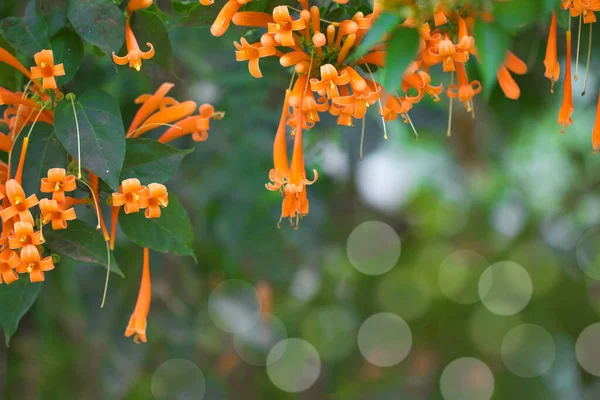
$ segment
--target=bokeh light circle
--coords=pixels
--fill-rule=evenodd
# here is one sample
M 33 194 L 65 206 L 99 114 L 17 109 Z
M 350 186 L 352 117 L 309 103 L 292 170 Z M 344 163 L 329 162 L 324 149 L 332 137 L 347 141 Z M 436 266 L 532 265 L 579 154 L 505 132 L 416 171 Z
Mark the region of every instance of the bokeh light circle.
M 506 334 L 513 328 L 521 324 L 522 320 L 519 314 L 504 316 L 493 313 L 483 306 L 476 308 L 468 321 L 468 328 L 469 336 L 476 348 L 483 353 L 487 355 L 497 357 L 500 355 L 502 342 Z
M 576 341 L 576 347 L 575 347 L 577 359 L 582 368 L 590 374 L 600 377 L 600 323 L 595 323 L 590 325 L 583 330 Z
M 176 358 L 167 361 L 161 364 L 155 371 L 152 377 L 151 386 L 151 391 L 155 400 L 186 399 L 190 399 L 201 400 L 205 394 L 206 386 L 206 382 L 203 374 L 200 368 L 194 363 L 185 359 Z
M 319 377 L 321 366 L 321 362 L 320 357 L 315 347 L 305 340 L 297 338 L 290 338 L 279 341 L 270 351 L 267 357 L 267 374 L 272 383 L 280 389 L 285 391 L 294 393 L 301 392 L 311 387 Z
M 412 268 L 399 268 L 380 278 L 375 290 L 375 299 L 379 307 L 384 310 L 398 315 L 407 320 L 411 320 L 421 316 L 426 312 L 434 297 L 425 290 L 424 286 L 420 282 L 426 281 L 423 270 L 416 270 Z
M 224 331 L 231 333 L 240 333 L 248 330 L 255 326 L 259 317 L 260 306 L 256 290 L 251 284 L 243 280 L 237 279 L 230 279 L 222 282 L 214 288 L 208 299 L 208 311 L 211 318 L 215 325 Z
M 493 374 L 487 365 L 479 359 L 468 357 L 465 357 L 456 359 L 446 366 L 442 373 L 440 380 L 440 388 L 442 395 L 445 400 L 489 400 L 493 395 L 495 383 Z
M 381 367 L 387 367 L 395 365 L 404 360 L 411 350 L 412 344 L 412 333 L 408 324 L 400 317 L 392 313 L 384 312 L 373 315 L 363 322 L 358 332 L 358 346 L 360 351 L 364 358 L 372 364 Z
M 394 267 L 400 256 L 401 248 L 401 244 L 399 236 L 393 228 L 387 224 L 377 221 L 370 221 L 361 224 L 356 227 L 348 237 L 346 251 L 351 264 L 359 271 L 367 275 L 380 275 L 386 273 Z
M 233 341 L 235 349 L 240 358 L 249 364 L 257 366 L 263 366 L 267 365 L 267 356 L 270 350 L 274 345 L 282 340 L 287 338 L 287 330 L 283 322 L 273 315 L 266 313 L 260 313 L 255 320 L 255 324 L 248 330 L 234 334 Z M 269 361 L 275 362 L 277 358 L 273 358 Z
M 472 304 L 479 301 L 478 284 L 480 277 L 488 265 L 488 261 L 483 256 L 476 252 L 469 250 L 460 250 L 449 255 L 440 265 L 438 275 L 438 283 L 442 293 L 451 300 L 460 304 Z
M 591 278 L 596 280 L 600 280 L 600 246 L 597 244 L 600 243 L 600 228 L 594 228 L 589 230 L 581 236 L 576 248 L 576 255 L 578 264 L 582 271 Z
M 533 286 L 532 281 L 527 271 L 521 266 L 513 262 L 507 261 L 503 261 L 491 265 L 483 272 L 479 280 L 478 287 L 478 291 L 483 305 L 492 312 L 501 315 L 510 315 L 515 314 L 522 310 L 529 302 L 532 296 L 533 290 Z
M 314 345 L 322 359 L 327 361 L 340 359 L 348 355 L 353 349 L 355 345 L 355 337 L 358 327 L 358 323 L 356 318 L 349 308 L 339 305 L 329 305 L 312 310 L 302 323 L 302 337 Z
M 511 372 L 518 376 L 525 378 L 531 378 L 539 376 L 543 374 L 549 370 L 553 363 L 556 355 L 556 346 L 552 337 L 548 331 L 539 325 L 533 324 L 522 324 L 515 327 L 508 332 L 504 338 L 501 349 L 501 353 L 504 364 Z

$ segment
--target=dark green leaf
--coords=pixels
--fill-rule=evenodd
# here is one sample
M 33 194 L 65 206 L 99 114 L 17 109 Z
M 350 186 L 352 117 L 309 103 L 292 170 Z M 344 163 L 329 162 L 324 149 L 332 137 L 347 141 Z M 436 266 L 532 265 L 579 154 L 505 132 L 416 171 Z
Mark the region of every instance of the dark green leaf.
M 148 247 L 155 251 L 166 253 L 173 253 L 181 255 L 188 255 L 195 258 L 192 248 L 193 240 L 193 230 L 187 212 L 173 193 L 169 193 L 169 203 L 168 207 L 162 209 L 162 214 L 160 218 L 152 219 L 145 218 L 143 211 L 130 214 L 121 213 L 119 219 L 120 225 L 125 235 L 133 242 L 142 247 Z
M 68 18 L 77 32 L 85 41 L 94 45 L 101 49 L 105 54 L 110 55 L 113 51 L 117 51 L 121 46 L 124 41 L 125 27 L 125 16 L 118 6 L 112 0 L 70 0 L 68 11 Z
M 352 55 L 351 60 L 357 60 L 365 54 L 376 44 L 381 41 L 384 35 L 392 31 L 399 23 L 400 17 L 397 13 L 389 13 L 383 12 L 376 20 L 372 27 L 368 32 Z
M 66 152 L 63 147 L 54 134 L 53 127 L 45 123 L 37 122 L 31 133 L 24 165 L 22 182 L 24 190 L 28 195 L 34 193 L 39 196 L 45 196 L 39 191 L 41 178 L 47 176 L 47 171 L 51 168 L 66 168 L 67 162 Z M 14 175 L 18 166 L 23 140 L 27 136 L 30 126 L 27 126 L 15 143 L 13 151 L 13 158 L 11 164 L 12 177 Z
M 10 17 L 3 19 L 0 23 L 0 28 L 5 39 L 20 53 L 31 58 L 36 53 L 44 49 L 50 49 L 50 43 L 47 34 L 47 25 L 45 19 L 40 15 L 36 13 L 32 13 L 21 18 L 17 17 Z
M 497 79 L 497 72 L 498 68 L 504 61 L 510 42 L 510 37 L 504 28 L 497 23 L 487 23 L 477 20 L 475 28 L 475 38 L 478 48 L 486 50 L 479 53 L 481 63 L 479 67 L 482 75 L 482 85 L 485 90 L 484 97 L 488 97 Z
M 55 110 L 55 134 L 71 156 L 78 160 L 78 143 L 76 123 L 76 118 L 79 125 L 81 156 L 82 165 L 93 172 L 110 186 L 114 191 L 118 190 L 120 173 L 125 155 L 125 135 L 119 107 L 116 101 L 107 93 L 100 91 L 88 91 L 74 101 L 76 116 L 73 111 L 72 102 L 68 99 L 61 101 Z
M 384 77 L 383 82 L 384 87 L 392 93 L 398 89 L 400 85 L 404 71 L 415 58 L 419 47 L 419 35 L 417 29 L 407 28 L 403 27 L 395 30 L 389 40 L 388 44 L 385 68 L 383 70 Z
M 493 10 L 495 21 L 496 21 L 507 29 L 520 29 L 536 20 L 544 7 L 544 1 L 536 0 L 518 0 L 520 1 L 496 2 Z
M 169 181 L 176 171 L 184 157 L 194 151 L 194 149 L 182 150 L 178 149 L 151 139 L 141 138 L 127 139 L 126 155 L 121 174 L 121 181 L 128 178 L 136 178 L 145 183 L 163 183 Z
M 55 63 L 64 63 L 65 75 L 57 78 L 57 83 L 60 87 L 72 80 L 79 68 L 83 59 L 84 49 L 83 44 L 79 36 L 72 30 L 68 28 L 64 28 L 55 35 L 51 40 L 51 44 L 54 55 Z
M 95 264 L 107 268 L 107 255 L 106 244 L 100 230 L 96 230 L 86 222 L 79 220 L 74 220 L 69 222 L 66 229 L 58 230 L 53 230 L 49 227 L 44 229 L 44 237 L 49 248 L 54 252 L 85 263 Z M 111 272 L 124 276 L 117 263 L 113 254 L 111 252 Z
M 141 10 L 134 13 L 132 17 L 131 25 L 140 46 L 144 46 L 149 42 L 155 47 L 155 56 L 148 61 L 153 62 L 168 71 L 172 71 L 174 66 L 172 49 L 171 44 L 166 27 L 160 17 L 154 13 L 145 10 Z M 144 51 L 148 50 L 143 48 Z
M 47 22 L 48 28 L 48 34 L 50 37 L 54 36 L 57 32 L 67 24 L 67 18 L 68 0 L 41 0 L 40 6 L 42 14 L 44 15 Z
M 210 6 L 204 6 L 199 4 L 189 12 L 189 15 L 181 19 L 181 21 L 184 26 L 195 27 L 203 27 L 212 25 L 215 19 L 221 8 L 218 4 L 214 4 Z
M 199 5 L 198 1 L 194 0 L 173 0 L 172 5 L 172 9 L 177 12 L 182 13 L 188 14 L 190 11 Z
M 22 81 L 22 74 L 16 69 L 10 65 L 4 63 L 0 63 L 0 86 L 12 91 L 16 91 L 20 85 Z M 14 52 L 12 48 L 1 35 L 0 38 L 0 48 L 2 48 L 14 55 Z
M 39 294 L 42 284 L 40 283 L 31 283 L 28 275 L 21 275 L 18 280 L 9 285 L 3 284 L 0 285 L 0 325 L 2 325 L 4 331 L 6 347 L 8 347 L 12 336 L 16 331 L 20 320 L 31 307 Z

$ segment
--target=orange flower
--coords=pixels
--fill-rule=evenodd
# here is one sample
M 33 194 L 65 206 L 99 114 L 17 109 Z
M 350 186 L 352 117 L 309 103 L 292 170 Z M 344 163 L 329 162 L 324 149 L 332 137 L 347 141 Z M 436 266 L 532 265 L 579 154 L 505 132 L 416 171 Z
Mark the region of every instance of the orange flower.
M 561 134 L 565 134 L 566 126 L 572 124 L 572 113 L 574 109 L 572 94 L 571 69 L 571 32 L 570 30 L 566 32 L 566 50 L 565 73 L 562 102 L 558 118 L 558 124 L 562 126 Z
M 446 24 L 448 22 L 447 18 L 445 14 L 445 8 L 442 2 L 438 2 L 434 9 L 434 22 L 436 27 L 442 25 Z
M 28 209 L 38 204 L 37 196 L 33 194 L 27 198 L 21 186 L 15 179 L 11 179 L 6 182 L 6 194 L 10 202 L 10 206 L 5 208 L 0 212 L 0 216 L 3 222 L 5 222 L 18 215 L 20 221 L 34 223 L 30 210 Z
M 160 126 L 180 120 L 192 114 L 195 110 L 197 105 L 194 101 L 185 101 L 162 109 L 149 117 L 148 119 L 143 122 L 141 126 L 128 134 L 127 137 L 138 137 L 144 133 Z
M 517 100 L 520 96 L 520 89 L 518 85 L 510 75 L 509 70 L 516 74 L 522 75 L 527 73 L 527 65 L 510 51 L 507 52 L 503 65 L 500 66 L 497 72 L 498 79 L 500 86 L 507 98 Z
M 139 127 L 142 122 L 158 109 L 168 105 L 176 104 L 178 102 L 169 97 L 165 97 L 168 92 L 175 86 L 171 83 L 163 83 L 156 91 L 153 95 L 147 94 L 138 96 L 135 100 L 135 104 L 143 104 L 136 113 L 132 122 L 127 133 L 128 138 L 132 131 Z
M 330 64 L 325 64 L 320 67 L 321 80 L 314 78 L 310 79 L 311 90 L 312 90 L 323 96 L 326 95 L 330 99 L 338 97 L 339 93 L 338 86 L 347 85 L 350 81 L 350 77 L 346 70 L 342 70 L 339 76 L 335 67 Z
M 224 113 L 215 113 L 214 107 L 209 104 L 204 104 L 199 107 L 199 115 L 186 117 L 176 123 L 162 134 L 158 141 L 162 143 L 166 143 L 178 138 L 187 134 L 191 134 L 193 140 L 197 142 L 204 141 L 208 138 L 208 131 L 210 127 L 210 118 L 220 119 Z
M 126 40 L 127 55 L 123 57 L 117 56 L 115 52 L 112 52 L 113 61 L 119 65 L 124 65 L 129 63 L 130 67 L 140 71 L 142 64 L 141 59 L 151 59 L 155 53 L 154 49 L 151 43 L 147 41 L 146 45 L 150 48 L 147 52 L 142 52 L 131 28 L 128 19 L 126 22 L 125 36 Z
M 592 134 L 592 142 L 594 154 L 600 150 L 600 91 L 598 101 L 596 117 L 594 126 Z
M 261 12 L 248 11 L 244 12 L 238 12 L 233 15 L 232 21 L 235 25 L 239 26 L 252 27 L 258 27 L 267 28 L 268 24 L 274 22 L 272 15 L 267 13 Z
M 227 30 L 230 24 L 233 17 L 239 10 L 243 5 L 248 3 L 253 0 L 228 0 L 218 14 L 210 29 L 213 36 L 222 36 Z M 210 5 L 214 3 L 214 0 L 200 0 L 201 5 Z
M 67 228 L 67 221 L 74 220 L 76 219 L 76 214 L 74 208 L 67 208 L 62 205 L 59 205 L 56 200 L 42 199 L 39 204 L 40 209 L 42 216 L 43 225 L 52 222 L 52 230 L 58 230 Z
M 6 284 L 10 284 L 18 279 L 18 274 L 13 270 L 18 267 L 21 262 L 18 255 L 15 251 L 8 249 L 4 249 L 0 254 L 0 283 L 5 282 Z
M 464 64 L 457 62 L 456 67 L 458 86 L 455 84 L 449 86 L 447 93 L 448 97 L 453 98 L 458 97 L 459 101 L 463 102 L 467 111 L 471 111 L 472 107 L 472 98 L 477 94 L 481 92 L 482 88 L 479 81 L 475 81 L 469 82 L 466 70 Z
M 252 76 L 256 78 L 261 78 L 262 76 L 259 65 L 259 59 L 262 58 L 275 55 L 276 51 L 275 47 L 271 45 L 265 46 L 260 43 L 249 44 L 245 38 L 240 39 L 241 44 L 234 42 L 234 45 L 238 51 L 235 52 L 237 61 L 249 61 L 248 67 Z
M 273 146 L 273 152 L 274 168 L 269 171 L 269 178 L 270 182 L 265 185 L 267 189 L 272 191 L 279 190 L 285 183 L 285 181 L 289 173 L 289 166 L 287 153 L 286 136 L 286 121 L 288 114 L 290 92 L 289 88 L 286 92 L 282 111 L 279 124 Z
M 130 14 L 137 10 L 146 8 L 150 7 L 153 3 L 153 0 L 129 0 L 129 2 L 127 6 L 127 13 Z
M 141 339 L 143 343 L 147 342 L 146 336 L 147 320 L 151 302 L 151 285 L 149 263 L 149 249 L 144 247 L 143 264 L 143 268 L 141 282 L 137 300 L 135 308 L 131 316 L 125 332 L 125 337 L 129 337 L 133 335 L 135 343 L 139 344 Z
M 52 193 L 52 199 L 60 203 L 64 202 L 65 196 L 65 192 L 70 192 L 76 190 L 76 179 L 74 175 L 66 175 L 66 172 L 64 168 L 53 168 L 48 171 L 48 177 L 42 178 L 40 191 L 44 193 Z
M 42 85 L 43 89 L 56 89 L 57 87 L 55 76 L 65 76 L 64 64 L 60 64 L 54 65 L 53 50 L 42 50 L 34 55 L 34 58 L 37 65 L 36 67 L 31 67 L 31 79 L 42 78 Z
M 148 206 L 145 211 L 145 217 L 149 219 L 154 218 L 158 218 L 161 216 L 161 212 L 160 207 L 164 208 L 168 206 L 168 193 L 166 188 L 164 185 L 156 183 L 152 183 L 148 185 L 149 198 L 148 199 Z
M 28 222 L 19 221 L 15 223 L 13 228 L 15 233 L 8 238 L 8 245 L 10 249 L 18 249 L 31 244 L 35 246 L 40 245 L 45 242 L 41 232 L 34 232 L 34 228 L 32 224 Z
M 553 92 L 554 83 L 559 80 L 560 74 L 560 65 L 557 58 L 557 23 L 556 14 L 554 11 L 552 14 L 552 20 L 549 33 L 544 64 L 546 69 L 545 76 L 551 80 L 551 92 Z
M 42 259 L 37 247 L 33 245 L 28 245 L 23 247 L 20 254 L 20 259 L 21 263 L 15 268 L 18 273 L 29 273 L 31 283 L 32 282 L 40 282 L 44 281 L 44 272 L 54 269 L 54 265 L 51 257 L 49 256 Z
M 284 46 L 291 47 L 295 46 L 295 39 L 294 41 L 293 31 L 297 31 L 305 29 L 306 25 L 303 19 L 294 20 L 290 17 L 288 7 L 286 6 L 278 6 L 273 9 L 273 15 L 274 23 L 268 23 L 268 33 L 273 34 L 276 42 Z
M 148 205 L 148 189 L 146 186 L 142 186 L 140 182 L 137 178 L 130 178 L 123 181 L 121 185 L 121 192 L 116 192 L 112 194 L 112 205 L 116 207 L 125 206 L 123 211 L 127 214 L 138 212 L 140 208 L 146 208 Z

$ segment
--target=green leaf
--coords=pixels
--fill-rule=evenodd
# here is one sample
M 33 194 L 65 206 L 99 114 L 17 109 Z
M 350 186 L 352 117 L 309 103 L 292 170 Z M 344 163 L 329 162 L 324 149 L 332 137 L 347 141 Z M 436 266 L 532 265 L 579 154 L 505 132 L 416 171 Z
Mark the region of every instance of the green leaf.
M 116 101 L 108 94 L 102 91 L 88 91 L 74 101 L 76 115 L 74 114 L 71 100 L 67 99 L 60 102 L 55 110 L 55 134 L 71 156 L 78 160 L 78 144 L 76 122 L 76 117 L 79 127 L 82 165 L 93 172 L 110 186 L 113 190 L 117 191 L 119 186 L 119 177 L 125 154 L 125 135 L 119 107 Z
M 212 25 L 221 8 L 218 4 L 214 4 L 210 6 L 204 6 L 199 4 L 189 12 L 189 15 L 181 19 L 182 25 L 190 27 L 204 27 Z
M 404 72 L 409 65 L 416 57 L 419 46 L 419 34 L 417 30 L 412 28 L 406 28 L 402 27 L 394 31 L 388 43 L 387 53 L 385 67 L 383 70 L 383 85 L 391 94 L 399 88 Z
M 162 214 L 160 218 L 152 219 L 145 218 L 143 211 L 130 214 L 121 213 L 119 219 L 120 225 L 125 235 L 133 242 L 142 247 L 148 247 L 155 251 L 166 253 L 173 253 L 181 255 L 187 255 L 195 257 L 192 247 L 193 243 L 193 230 L 187 212 L 173 193 L 169 193 L 169 204 L 166 208 L 162 208 Z
M 0 86 L 12 91 L 17 91 L 18 88 L 21 87 L 22 78 L 22 74 L 15 68 L 5 63 L 0 63 Z M 0 35 L 0 48 L 2 48 L 14 55 L 14 51 L 8 42 Z
M 25 314 L 31 307 L 39 294 L 42 284 L 40 283 L 31 283 L 28 275 L 21 275 L 18 280 L 9 285 L 3 284 L 0 285 L 0 325 L 2 325 L 4 331 L 6 347 L 8 347 L 12 336 L 17 330 L 19 322 Z
M 87 42 L 96 46 L 101 49 L 104 54 L 111 55 L 112 51 L 116 51 L 120 48 L 124 41 L 125 31 L 125 16 L 119 7 L 112 0 L 70 0 L 68 11 L 68 18 L 79 35 L 83 39 Z
M 47 22 L 48 28 L 48 34 L 51 38 L 53 36 L 67 24 L 67 18 L 68 0 L 41 0 L 40 6 L 42 14 L 44 15 Z
M 107 269 L 107 256 L 106 243 L 100 230 L 96 230 L 86 222 L 79 220 L 74 220 L 69 222 L 66 229 L 58 230 L 53 230 L 49 227 L 45 228 L 43 232 L 48 247 L 54 252 L 82 262 L 99 265 Z M 112 272 L 124 277 L 123 273 L 119 267 L 113 254 L 111 252 L 111 272 Z
M 478 20 L 476 23 L 474 37 L 479 49 L 485 49 L 485 51 L 480 51 L 479 55 L 481 62 L 479 66 L 482 77 L 482 85 L 484 89 L 484 97 L 489 97 L 497 79 L 497 70 L 504 60 L 510 43 L 510 36 L 502 26 L 495 22 L 487 23 Z
M 136 178 L 145 183 L 164 183 L 171 179 L 173 175 L 177 170 L 184 157 L 194 151 L 194 149 L 181 150 L 151 139 L 143 138 L 137 138 L 133 139 L 127 139 L 126 153 L 121 174 L 121 181 L 130 178 Z
M 10 17 L 3 19 L 0 23 L 0 28 L 5 39 L 20 53 L 31 58 L 36 53 L 44 49 L 50 49 L 50 43 L 47 34 L 47 25 L 45 19 L 40 15 L 36 13 L 31 13 L 21 18 L 17 17 Z
M 47 176 L 47 171 L 51 168 L 66 168 L 67 162 L 67 156 L 66 152 L 61 144 L 57 139 L 51 125 L 45 123 L 37 122 L 31 133 L 24 165 L 22 181 L 25 192 L 29 195 L 35 193 L 38 197 L 47 195 L 41 193 L 40 188 L 40 184 L 41 178 Z M 14 176 L 18 166 L 23 140 L 29 132 L 30 125 L 25 127 L 23 132 L 14 144 L 13 155 L 11 166 L 12 176 Z
M 518 0 L 520 1 L 498 2 L 495 3 L 493 12 L 495 20 L 496 21 L 507 29 L 521 29 L 525 27 L 536 20 L 545 7 L 544 0 Z
M 71 81 L 79 69 L 83 58 L 84 50 L 83 44 L 79 36 L 72 30 L 68 28 L 64 28 L 57 33 L 51 40 L 51 46 L 54 53 L 54 57 L 55 63 L 64 63 L 65 75 L 57 78 L 56 77 L 58 86 L 61 86 Z
M 144 46 L 149 42 L 155 47 L 155 55 L 148 61 L 154 63 L 168 71 L 172 71 L 174 67 L 173 54 L 171 44 L 166 27 L 161 19 L 157 14 L 145 10 L 141 10 L 134 13 L 131 20 L 131 26 L 140 46 Z M 143 48 L 144 52 L 148 49 Z
M 190 11 L 199 5 L 198 1 L 194 0 L 173 0 L 172 3 L 172 9 L 177 12 L 182 13 L 188 14 Z
M 396 13 L 390 13 L 384 12 L 376 19 L 371 29 L 370 29 L 362 40 L 360 44 L 351 56 L 351 60 L 357 60 L 365 54 L 376 44 L 381 41 L 385 34 L 390 32 L 399 24 L 400 16 Z

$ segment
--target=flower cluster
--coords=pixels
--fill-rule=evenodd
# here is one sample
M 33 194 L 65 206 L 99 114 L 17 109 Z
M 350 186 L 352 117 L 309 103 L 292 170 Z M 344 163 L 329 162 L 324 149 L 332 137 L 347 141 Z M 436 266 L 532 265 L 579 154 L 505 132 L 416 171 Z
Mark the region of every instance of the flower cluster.
M 160 209 L 168 206 L 168 194 L 165 186 L 157 183 L 151 183 L 147 186 L 142 186 L 140 182 L 137 178 L 132 178 L 122 181 L 120 188 L 120 192 L 113 193 L 111 199 L 112 206 L 117 208 L 123 206 L 126 214 L 135 213 L 145 208 L 145 218 L 159 218 L 162 214 Z
M 443 71 L 451 73 L 446 94 L 450 99 L 458 98 L 469 112 L 474 113 L 473 98 L 483 89 L 478 81 L 470 81 L 467 72 L 466 63 L 478 53 L 472 33 L 476 13 L 467 7 L 454 10 L 449 4 L 454 2 L 439 1 L 431 10 L 412 1 L 400 1 L 407 7 L 413 7 L 418 18 L 407 18 L 400 28 L 418 30 L 420 37 L 420 47 L 415 59 L 403 73 L 399 91 L 387 92 L 375 78 L 371 69 L 384 67 L 387 50 L 386 39 L 368 49 L 367 53 L 359 57 L 352 56 L 382 12 L 382 3 L 376 0 L 373 12 L 366 15 L 359 11 L 350 18 L 339 22 L 323 20 L 319 6 L 309 6 L 308 0 L 300 0 L 300 9 L 285 5 L 274 7 L 272 14 L 239 10 L 251 0 L 229 0 L 221 10 L 211 27 L 211 33 L 216 36 L 223 35 L 231 23 L 244 27 L 263 28 L 264 32 L 257 43 L 250 43 L 244 38 L 234 44 L 237 61 L 247 61 L 251 76 L 261 79 L 260 58 L 277 57 L 282 67 L 293 67 L 292 81 L 285 97 L 280 123 L 274 142 L 274 166 L 269 175 L 271 183 L 266 184 L 269 190 L 280 190 L 283 197 L 281 218 L 289 218 L 292 225 L 297 226 L 299 218 L 309 213 L 305 187 L 317 179 L 307 180 L 302 151 L 302 131 L 310 129 L 319 121 L 321 113 L 328 112 L 336 117 L 339 125 L 352 126 L 355 119 L 364 119 L 368 109 L 377 103 L 376 108 L 383 121 L 385 138 L 385 122 L 400 118 L 414 128 L 408 112 L 427 95 L 436 102 L 444 91 L 444 84 L 433 85 L 429 71 L 433 67 L 441 64 Z M 505 62 L 496 71 L 500 85 L 507 98 L 515 99 L 520 96 L 520 90 L 510 73 L 525 74 L 528 67 L 517 57 L 508 51 Z M 290 133 L 294 140 L 291 164 L 287 162 L 286 125 L 293 127 Z M 202 5 L 211 5 L 212 1 L 201 1 Z M 348 1 L 337 1 L 342 5 Z

